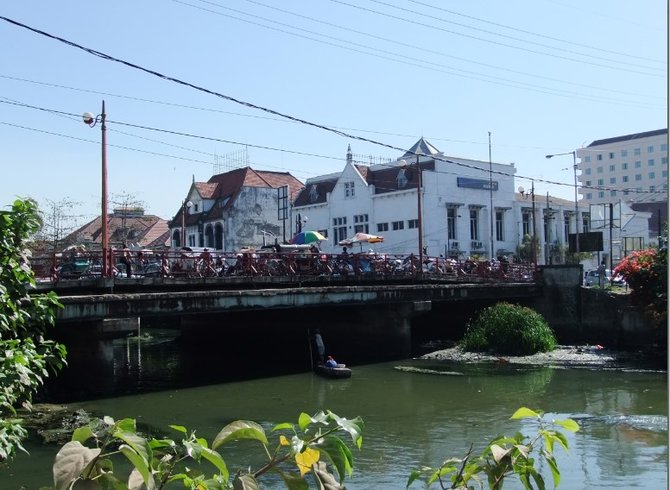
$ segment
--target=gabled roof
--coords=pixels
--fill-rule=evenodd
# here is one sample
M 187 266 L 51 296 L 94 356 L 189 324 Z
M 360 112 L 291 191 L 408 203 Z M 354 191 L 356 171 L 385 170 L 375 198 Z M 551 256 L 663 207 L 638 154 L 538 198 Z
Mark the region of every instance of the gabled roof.
M 289 199 L 291 204 L 305 185 L 288 172 L 256 171 L 249 167 L 244 167 L 212 176 L 208 182 L 196 182 L 194 185 L 202 198 L 210 200 L 217 200 L 221 203 L 214 206 L 205 214 L 206 218 L 211 219 L 222 216 L 224 211 L 232 207 L 241 191 L 245 187 L 253 187 L 277 189 L 285 185 L 289 185 Z M 185 224 L 190 225 L 197 222 L 202 213 L 185 215 Z M 181 216 L 182 211 L 181 207 L 173 218 L 172 224 L 181 224 Z
M 422 137 L 411 147 L 411 148 L 407 150 L 403 156 L 403 158 L 410 157 L 415 157 L 417 153 L 427 156 L 440 154 L 441 152 L 435 148 L 435 147 Z

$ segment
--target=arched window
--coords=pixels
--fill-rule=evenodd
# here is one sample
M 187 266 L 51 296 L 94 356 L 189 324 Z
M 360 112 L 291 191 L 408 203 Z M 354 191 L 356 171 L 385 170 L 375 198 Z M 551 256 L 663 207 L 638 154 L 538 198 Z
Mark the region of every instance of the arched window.
M 175 248 L 180 248 L 181 246 L 181 234 L 179 230 L 174 230 L 172 236 L 172 246 Z
M 224 248 L 223 233 L 223 225 L 220 223 L 216 223 L 215 228 L 214 239 L 215 237 L 215 243 L 214 248 L 217 250 L 223 250 Z
M 205 229 L 205 246 L 207 247 L 214 248 L 214 233 L 213 228 L 211 224 L 207 224 L 206 228 Z

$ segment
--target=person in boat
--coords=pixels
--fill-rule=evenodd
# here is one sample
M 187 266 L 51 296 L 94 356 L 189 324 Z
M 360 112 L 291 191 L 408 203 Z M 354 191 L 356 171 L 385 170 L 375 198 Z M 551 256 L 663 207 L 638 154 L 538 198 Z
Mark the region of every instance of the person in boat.
M 336 362 L 332 356 L 328 356 L 326 361 L 325 363 L 326 367 L 330 367 L 333 368 L 338 367 L 338 363 Z

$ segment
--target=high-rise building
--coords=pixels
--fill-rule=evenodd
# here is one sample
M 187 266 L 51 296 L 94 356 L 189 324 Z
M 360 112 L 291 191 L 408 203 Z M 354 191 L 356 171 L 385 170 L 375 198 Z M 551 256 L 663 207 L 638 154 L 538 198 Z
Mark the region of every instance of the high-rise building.
M 582 171 L 579 177 L 581 200 L 582 204 L 597 204 L 623 201 L 629 203 L 659 203 L 668 201 L 668 128 L 603 139 L 594 141 L 586 147 L 576 150 L 576 155 L 579 159 L 578 169 Z

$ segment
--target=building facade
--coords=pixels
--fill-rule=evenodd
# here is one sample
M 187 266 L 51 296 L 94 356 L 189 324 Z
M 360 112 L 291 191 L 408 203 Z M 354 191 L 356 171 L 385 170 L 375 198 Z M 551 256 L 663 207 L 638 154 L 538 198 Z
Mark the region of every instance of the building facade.
M 193 182 L 178 211 L 169 224 L 171 246 L 177 248 L 184 246 L 195 247 L 207 247 L 213 250 L 234 251 L 247 247 L 252 248 L 261 246 L 270 238 L 269 242 L 274 244 L 275 238 L 281 241 L 286 232 L 290 233 L 292 204 L 295 197 L 303 189 L 303 184 L 289 173 L 282 172 L 256 171 L 248 167 L 212 176 L 207 182 Z
M 603 139 L 594 141 L 586 147 L 575 151 L 580 160 L 577 165 L 581 173 L 579 179 L 582 202 L 586 204 L 617 202 L 668 202 L 668 128 L 664 129 Z

